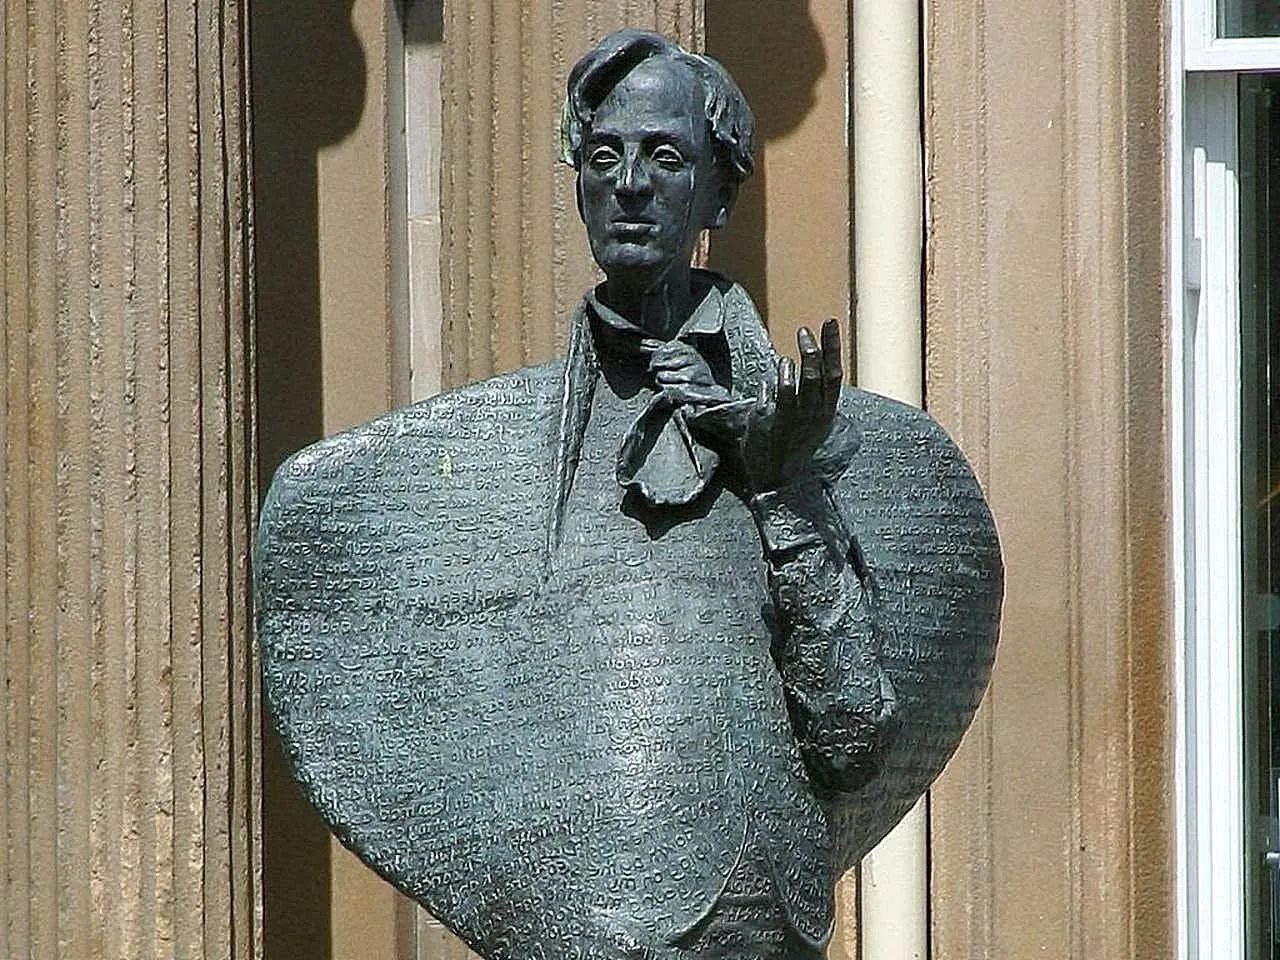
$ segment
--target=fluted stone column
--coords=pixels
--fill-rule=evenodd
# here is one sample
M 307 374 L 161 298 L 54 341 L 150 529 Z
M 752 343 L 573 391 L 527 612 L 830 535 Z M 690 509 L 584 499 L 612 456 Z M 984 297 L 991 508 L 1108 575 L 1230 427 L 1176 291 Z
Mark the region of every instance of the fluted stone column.
M 606 34 L 625 25 L 655 28 L 693 49 L 702 47 L 704 0 L 552 0 L 538 4 L 493 0 L 446 0 L 445 9 L 443 238 L 443 383 L 447 387 L 551 358 L 563 341 L 568 320 L 583 291 L 595 283 L 596 273 L 576 211 L 572 169 L 557 164 L 559 111 L 568 71 L 582 54 Z
M 0 791 L 0 956 L 26 960 L 190 957 L 243 959 L 258 957 L 256 669 L 250 651 L 247 570 L 253 490 L 249 221 L 242 5 L 218 0 L 40 0 L 7 4 L 0 29 L 5 95 L 2 113 L 4 274 L 0 313 L 3 587 L 0 591 L 3 774 Z
M 929 238 L 927 252 L 928 405 L 961 443 L 984 483 L 1001 531 L 1007 575 L 1002 637 L 989 695 L 964 744 L 932 794 L 933 958 L 1020 957 L 1154 960 L 1175 955 L 1174 918 L 1171 625 L 1166 350 L 1164 106 L 1167 8 L 1152 0 L 971 0 L 934 3 L 928 5 Z

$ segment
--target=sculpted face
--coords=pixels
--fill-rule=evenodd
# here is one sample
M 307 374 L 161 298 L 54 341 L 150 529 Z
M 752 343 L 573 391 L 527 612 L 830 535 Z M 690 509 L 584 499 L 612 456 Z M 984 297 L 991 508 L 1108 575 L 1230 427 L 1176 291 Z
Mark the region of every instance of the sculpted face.
M 727 217 L 723 196 L 704 108 L 704 92 L 700 81 L 686 65 L 653 57 L 641 63 L 614 88 L 595 111 L 589 134 L 584 141 L 579 176 L 579 203 L 594 258 L 611 280 L 652 287 L 675 264 L 687 265 L 700 229 L 720 226 Z

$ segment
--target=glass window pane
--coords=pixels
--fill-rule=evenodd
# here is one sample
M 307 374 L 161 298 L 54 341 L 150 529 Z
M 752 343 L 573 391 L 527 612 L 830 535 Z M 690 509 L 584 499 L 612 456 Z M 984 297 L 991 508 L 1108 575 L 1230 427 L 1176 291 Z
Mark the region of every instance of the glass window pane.
M 1218 0 L 1218 35 L 1222 37 L 1256 37 L 1280 35 L 1280 0 Z
M 1246 919 L 1249 932 L 1249 960 L 1280 960 L 1280 854 L 1280 831 L 1277 826 L 1280 779 L 1280 75 L 1242 76 L 1239 88 L 1240 253 L 1241 285 L 1242 460 L 1245 596 L 1254 598 L 1245 612 L 1244 689 L 1246 717 L 1245 746 Z

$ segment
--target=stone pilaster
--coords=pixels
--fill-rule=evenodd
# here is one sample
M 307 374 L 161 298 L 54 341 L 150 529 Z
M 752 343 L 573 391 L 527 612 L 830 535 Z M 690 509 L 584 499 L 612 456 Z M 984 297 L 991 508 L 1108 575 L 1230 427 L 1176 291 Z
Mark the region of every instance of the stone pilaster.
M 46 0 L 6 5 L 0 32 L 3 61 L 3 296 L 0 300 L 0 439 L 5 454 L 0 495 L 4 588 L 0 591 L 3 775 L 0 788 L 0 956 L 30 958 L 208 957 L 242 960 L 259 956 L 256 671 L 249 645 L 248 555 L 254 487 L 252 447 L 252 350 L 243 6 L 214 0 Z
M 1156 958 L 1173 956 L 1172 702 L 1168 533 L 1169 504 L 1164 264 L 1166 6 L 1147 0 L 968 0 L 929 3 L 927 118 L 929 213 L 927 256 L 927 404 L 964 447 L 985 485 L 1001 532 L 1008 577 L 1000 648 L 989 696 L 963 746 L 932 794 L 933 957 Z

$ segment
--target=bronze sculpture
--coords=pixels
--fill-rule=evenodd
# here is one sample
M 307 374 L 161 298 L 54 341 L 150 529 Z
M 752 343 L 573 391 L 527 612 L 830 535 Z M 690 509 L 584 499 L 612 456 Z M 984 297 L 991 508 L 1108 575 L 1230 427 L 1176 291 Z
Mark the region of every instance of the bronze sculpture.
M 923 413 L 841 385 L 839 325 L 799 333 L 800 367 L 774 353 L 754 305 L 738 285 L 689 266 L 698 231 L 724 225 L 751 163 L 752 114 L 724 68 L 650 33 L 626 29 L 605 39 L 572 70 L 564 113 L 565 156 L 578 170 L 578 205 L 605 282 L 583 297 L 563 360 L 498 377 L 402 410 L 301 452 L 279 471 L 265 506 L 256 551 L 259 627 L 268 700 L 296 775 L 344 842 L 488 957 L 781 958 L 820 956 L 831 931 L 833 882 L 896 822 L 942 767 L 979 702 L 993 656 L 1002 583 L 997 541 L 981 493 L 958 452 Z

